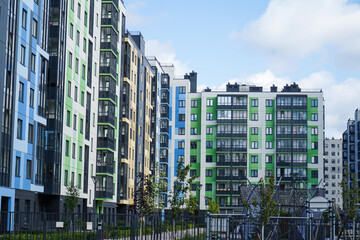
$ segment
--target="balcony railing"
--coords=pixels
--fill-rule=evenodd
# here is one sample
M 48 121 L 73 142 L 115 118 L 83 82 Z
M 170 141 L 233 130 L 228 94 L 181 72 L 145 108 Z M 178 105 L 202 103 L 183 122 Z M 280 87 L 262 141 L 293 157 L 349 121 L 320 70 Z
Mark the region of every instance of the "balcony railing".
M 247 164 L 247 161 L 234 162 L 224 161 L 217 161 L 216 164 L 218 166 L 245 166 L 246 168 Z
M 216 176 L 216 180 L 231 180 L 235 181 L 233 180 L 238 181 L 245 180 L 247 179 L 246 176 Z

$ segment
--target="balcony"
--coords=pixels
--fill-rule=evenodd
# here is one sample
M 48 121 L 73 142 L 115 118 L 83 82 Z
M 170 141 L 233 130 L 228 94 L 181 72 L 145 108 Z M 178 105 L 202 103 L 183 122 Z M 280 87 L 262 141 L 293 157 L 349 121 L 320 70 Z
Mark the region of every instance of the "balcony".
M 293 181 L 293 177 L 289 176 L 282 176 L 282 181 Z M 307 181 L 307 177 L 296 177 L 295 180 L 297 182 L 305 181 L 305 182 Z M 281 179 L 280 178 L 280 176 L 277 176 L 277 180 Z
M 245 138 L 247 137 L 247 133 L 217 133 L 217 137 L 234 137 Z
M 231 195 L 229 194 L 234 195 L 239 195 L 240 193 L 241 192 L 237 190 L 225 189 L 216 189 L 216 194 L 223 195 Z
M 115 150 L 115 140 L 113 138 L 107 137 L 98 137 L 97 143 L 97 147 L 100 148 L 108 148 L 114 150 Z
M 107 113 L 99 113 L 98 120 L 99 123 L 108 123 L 114 126 L 115 126 L 115 119 L 114 115 L 110 114 L 112 115 L 108 115 Z
M 247 150 L 247 148 L 245 147 L 217 147 L 217 149 L 216 147 L 217 151 L 224 152 L 231 152 L 229 151 L 236 152 L 246 152 Z
M 104 173 L 113 174 L 114 172 L 114 167 L 112 163 L 108 162 L 107 163 L 101 162 L 97 162 L 96 169 L 97 173 Z
M 307 166 L 307 162 L 294 162 L 292 163 L 288 161 L 277 161 L 277 166 L 286 166 L 290 167 L 292 165 L 295 167 L 305 167 Z
M 101 25 L 111 26 L 115 28 L 114 29 L 118 30 L 118 19 L 115 17 L 111 17 L 111 13 L 110 15 L 103 15 L 101 19 Z
M 242 166 L 246 167 L 247 165 L 247 161 L 233 162 L 231 162 L 227 161 L 229 162 L 223 161 L 217 161 L 216 164 L 218 166 Z
M 101 88 L 100 86 L 99 91 L 99 98 L 106 98 L 110 99 L 115 102 L 116 102 L 115 87 L 114 89 L 108 88 Z
M 95 196 L 95 198 L 108 199 L 112 199 L 113 195 L 113 193 L 109 191 L 107 191 L 104 189 L 97 188 Z
M 242 181 L 247 179 L 246 176 L 216 176 L 216 180 L 225 180 L 230 181 L 228 180 L 237 181 Z

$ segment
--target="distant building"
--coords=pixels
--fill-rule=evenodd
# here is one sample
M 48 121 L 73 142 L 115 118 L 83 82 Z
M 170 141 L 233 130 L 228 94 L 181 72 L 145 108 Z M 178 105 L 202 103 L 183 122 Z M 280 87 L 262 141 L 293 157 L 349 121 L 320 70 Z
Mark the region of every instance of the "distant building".
M 333 139 L 335 138 L 330 139 L 326 138 L 324 142 L 324 174 L 325 196 L 328 199 L 333 199 L 337 205 L 342 207 L 342 193 L 341 182 L 343 178 L 343 174 L 342 147 L 342 139 Z

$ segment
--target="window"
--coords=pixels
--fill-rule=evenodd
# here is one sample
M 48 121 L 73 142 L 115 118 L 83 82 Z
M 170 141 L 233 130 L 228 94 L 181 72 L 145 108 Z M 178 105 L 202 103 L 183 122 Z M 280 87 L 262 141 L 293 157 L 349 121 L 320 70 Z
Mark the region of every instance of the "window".
M 181 86 L 180 88 L 179 86 L 179 93 L 181 94 L 185 94 L 186 92 L 186 87 L 185 86 Z
M 197 128 L 191 128 L 190 130 L 190 134 L 193 135 L 197 135 Z
M 78 174 L 77 185 L 78 188 L 81 189 L 81 174 Z
M 185 128 L 179 128 L 178 131 L 178 135 L 185 135 Z
M 258 107 L 258 99 L 252 99 L 251 102 L 252 107 Z
M 206 155 L 206 162 L 212 162 L 212 155 Z
M 73 129 L 76 130 L 77 128 L 77 115 L 74 114 L 73 117 Z
M 190 177 L 193 177 L 197 175 L 197 173 L 196 169 L 191 169 L 190 172 Z
M 84 63 L 82 66 L 82 79 L 86 80 L 85 79 L 86 71 L 86 67 Z M 95 97 L 95 93 L 93 93 L 94 98 Z
M 258 177 L 258 170 L 251 170 L 251 177 Z
M 265 145 L 266 149 L 272 149 L 273 147 L 273 142 L 271 141 L 266 141 Z
M 318 121 L 318 114 L 316 113 L 312 114 L 311 115 L 311 121 Z
M 251 120 L 254 121 L 258 121 L 258 113 L 252 113 L 251 116 Z
M 21 49 L 20 62 L 22 65 L 25 65 L 25 54 L 26 50 L 25 46 L 21 45 Z
M 15 172 L 15 176 L 20 177 L 20 172 L 21 158 L 17 156 L 16 155 L 16 159 Z
M 75 72 L 78 74 L 79 70 L 79 60 L 80 59 L 76 58 L 75 68 Z
M 213 120 L 213 113 L 207 113 L 206 116 L 206 120 Z
M 196 186 L 198 185 L 194 184 L 189 185 L 191 186 L 191 191 L 196 191 L 197 187 Z
M 212 169 L 206 169 L 206 173 L 205 171 L 206 174 L 206 177 L 212 177 Z
M 20 119 L 18 119 L 17 126 L 17 139 L 22 139 L 22 131 L 23 127 L 22 124 L 23 126 L 23 121 Z
M 209 135 L 213 134 L 213 127 L 206 127 L 206 134 Z
M 190 148 L 193 149 L 197 149 L 197 142 L 191 142 L 190 144 Z
M 265 162 L 268 163 L 272 163 L 272 156 L 266 155 L 265 158 Z
M 314 170 L 312 171 L 311 172 L 311 178 L 318 178 L 318 170 Z M 334 176 L 334 175 L 333 174 L 333 176 Z
M 30 107 L 33 108 L 34 108 L 34 89 L 30 89 L 29 104 Z
M 84 106 L 84 91 L 82 91 L 81 94 L 81 105 Z
M 212 191 L 212 184 L 210 183 L 206 183 L 205 187 L 206 189 L 204 190 L 208 191 Z
M 179 163 L 180 161 L 184 161 L 184 155 L 178 155 L 178 159 Z
M 83 133 L 83 120 L 81 117 L 80 122 L 80 133 Z
M 312 142 L 312 149 L 318 149 L 318 142 Z
M 67 110 L 67 126 L 70 127 L 70 124 L 71 114 L 69 110 Z
M 35 72 L 36 59 L 36 55 L 32 53 L 31 56 L 31 71 L 34 72 Z
M 72 145 L 72 158 L 75 159 L 76 157 L 76 145 L 74 142 Z
M 258 135 L 258 127 L 252 127 L 251 130 L 251 134 L 254 135 Z
M 197 121 L 197 114 L 191 114 L 191 121 Z
M 258 156 L 256 155 L 252 155 L 251 158 L 251 163 L 258 163 Z
M 18 100 L 21 102 L 25 101 L 24 100 L 24 83 L 20 82 L 19 83 L 19 96 Z
M 198 101 L 196 100 L 191 100 L 191 107 L 198 107 Z
M 256 141 L 252 141 L 251 144 L 251 148 L 254 149 L 258 149 L 258 142 Z
M 78 99 L 78 88 L 76 85 L 74 88 L 74 99 L 77 103 Z
M 266 121 L 272 121 L 273 119 L 273 114 L 271 113 L 267 113 L 266 116 Z
M 311 128 L 311 134 L 314 135 L 318 135 L 318 129 L 316 126 L 315 128 Z
M 179 114 L 179 121 L 185 121 L 185 114 Z
M 313 164 L 317 164 L 318 162 L 318 156 L 313 156 L 311 157 L 311 161 Z
M 31 179 L 32 173 L 32 162 L 31 160 L 27 160 L 26 169 L 26 177 L 27 179 Z
M 179 108 L 184 108 L 185 106 L 185 100 L 179 100 Z
M 73 38 L 73 31 L 74 27 L 72 23 L 70 23 L 70 30 L 69 35 L 72 40 Z
M 206 141 L 206 148 L 209 148 L 207 149 L 212 148 L 213 148 L 213 141 Z
M 185 142 L 183 141 L 179 141 L 178 144 L 178 149 L 184 149 L 185 147 Z
M 269 99 L 266 99 L 266 107 L 272 107 L 273 105 L 273 100 Z
M 318 107 L 318 99 L 312 99 L 311 102 L 311 107 Z
M 72 68 L 73 62 L 72 64 L 73 59 L 73 55 L 70 51 L 69 53 L 69 68 Z
M 196 163 L 197 159 L 197 156 L 195 155 L 191 155 L 190 158 L 190 162 L 192 163 Z
M 206 101 L 206 105 L 209 107 L 213 106 L 213 99 L 207 99 Z
M 266 127 L 266 135 L 272 135 L 272 129 L 274 129 L 270 127 Z
M 266 178 L 267 177 L 271 177 L 272 175 L 272 170 L 266 170 L 265 173 Z
M 29 143 L 33 143 L 34 128 L 32 124 L 29 124 L 28 129 L 28 141 Z
M 67 186 L 68 186 L 68 170 L 65 170 L 64 179 L 64 185 Z
M 84 25 L 87 26 L 87 22 L 88 14 L 85 10 L 84 15 Z
M 78 3 L 77 16 L 80 20 L 81 17 L 81 7 L 80 3 Z
M 86 38 L 83 38 L 83 52 L 87 53 L 86 52 Z M 95 67 L 95 77 L 96 75 L 96 65 Z M 95 62 L 95 64 L 96 64 L 96 63 Z
M 22 27 L 26 29 L 27 21 L 27 12 L 24 8 L 22 11 Z
M 34 18 L 32 24 L 32 36 L 36 38 L 37 38 L 37 22 Z
M 69 156 L 69 150 L 70 152 L 69 146 L 70 148 L 69 144 L 70 144 L 68 140 L 66 140 L 65 150 L 65 154 L 68 158 Z

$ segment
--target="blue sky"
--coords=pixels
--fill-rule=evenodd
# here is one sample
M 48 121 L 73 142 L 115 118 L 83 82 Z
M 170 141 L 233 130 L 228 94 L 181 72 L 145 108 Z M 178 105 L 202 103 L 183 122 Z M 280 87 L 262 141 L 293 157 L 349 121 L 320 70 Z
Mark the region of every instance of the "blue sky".
M 146 55 L 156 55 L 160 61 L 168 63 L 173 62 L 177 69 L 176 73 L 180 75 L 191 70 L 198 72 L 199 91 L 208 86 L 221 89 L 228 81 L 261 85 L 267 87 L 274 84 L 281 86 L 286 83 L 297 82 L 304 88 L 321 88 L 324 92 L 326 104 L 326 137 L 340 137 L 346 126 L 347 119 L 353 117 L 354 111 L 360 104 L 360 0 L 258 0 L 254 1 L 246 0 L 191 0 L 176 1 L 152 0 L 125 0 L 127 20 L 127 28 L 132 31 L 141 31 L 146 41 Z

